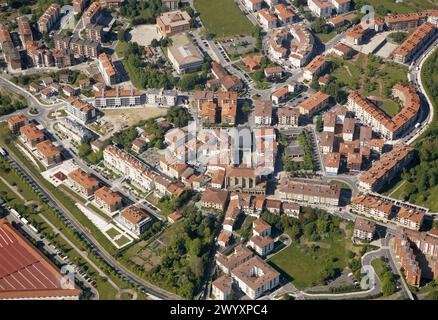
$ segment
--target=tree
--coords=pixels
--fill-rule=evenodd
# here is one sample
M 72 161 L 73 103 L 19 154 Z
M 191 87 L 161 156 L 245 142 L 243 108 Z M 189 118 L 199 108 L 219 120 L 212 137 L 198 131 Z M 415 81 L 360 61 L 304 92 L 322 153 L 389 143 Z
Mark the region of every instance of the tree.
M 123 42 L 126 41 L 126 31 L 124 30 L 120 30 L 117 35 L 118 40 Z
M 247 102 L 245 102 L 242 106 L 242 111 L 243 113 L 248 114 L 250 113 L 252 109 L 250 104 Z
M 188 125 L 188 123 L 191 119 L 191 117 L 188 111 L 184 108 L 180 106 L 174 106 L 169 109 L 169 110 L 167 114 L 167 120 L 171 123 L 176 127 L 184 127 Z
M 91 151 L 91 147 L 89 143 L 82 143 L 78 148 L 78 153 L 81 158 L 85 158 Z

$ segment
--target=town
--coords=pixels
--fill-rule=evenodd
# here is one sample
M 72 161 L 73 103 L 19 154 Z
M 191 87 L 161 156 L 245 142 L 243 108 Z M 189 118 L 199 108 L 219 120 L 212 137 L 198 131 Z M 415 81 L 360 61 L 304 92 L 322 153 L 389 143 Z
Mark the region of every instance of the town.
M 438 7 L 427 1 L 360 0 L 80 0 L 66 1 L 22 0 L 0 4 L 0 148 L 0 299 L 113 300 L 381 300 L 438 300 L 438 148 L 438 125 L 436 121 L 438 50 Z

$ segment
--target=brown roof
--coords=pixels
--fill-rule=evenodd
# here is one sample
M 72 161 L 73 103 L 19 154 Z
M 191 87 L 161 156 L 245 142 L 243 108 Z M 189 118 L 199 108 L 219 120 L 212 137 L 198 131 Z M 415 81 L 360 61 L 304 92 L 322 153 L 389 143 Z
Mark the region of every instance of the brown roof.
M 105 186 L 95 191 L 95 197 L 98 198 L 104 202 L 109 205 L 113 205 L 118 203 L 122 201 L 122 197 L 117 193 L 112 191 L 107 187 Z
M 201 200 L 201 202 L 206 203 L 211 203 L 218 204 L 223 206 L 227 200 L 228 196 L 228 192 L 225 190 L 216 189 L 212 188 L 207 188 L 205 192 L 203 194 Z
M 86 172 L 80 168 L 78 168 L 68 174 L 68 177 L 83 187 L 83 188 L 88 189 L 93 188 L 99 185 L 99 181 Z
M 137 224 L 141 222 L 150 218 L 150 215 L 144 210 L 140 208 L 133 205 L 124 209 L 121 213 L 122 217 L 123 217 L 129 221 L 134 224 Z
M 54 146 L 52 142 L 48 140 L 45 140 L 35 145 L 36 149 L 46 158 L 50 158 L 52 157 L 59 156 L 61 152 L 59 147 Z
M 357 219 L 356 217 L 354 228 L 365 232 L 369 232 L 374 233 L 376 227 L 376 223 L 373 221 L 358 217 Z

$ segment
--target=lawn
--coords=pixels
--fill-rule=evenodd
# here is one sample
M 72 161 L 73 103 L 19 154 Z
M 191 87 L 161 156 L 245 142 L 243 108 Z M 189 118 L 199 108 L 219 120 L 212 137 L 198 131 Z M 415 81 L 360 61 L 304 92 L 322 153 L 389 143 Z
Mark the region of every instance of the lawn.
M 335 37 L 337 33 L 336 30 L 334 30 L 327 34 L 323 33 L 316 33 L 316 35 L 321 41 L 321 42 L 325 43 L 329 41 L 334 37 Z
M 397 114 L 398 114 L 401 108 L 399 104 L 393 100 L 387 99 L 383 101 L 383 102 L 379 107 L 381 110 L 385 112 L 388 116 L 393 117 Z
M 202 22 L 206 28 L 208 33 L 212 35 L 216 38 L 221 38 L 242 35 L 252 35 L 255 30 L 255 28 L 242 12 L 233 0 L 217 0 L 213 1 L 209 0 L 194 0 L 194 6 L 196 10 L 200 15 Z
M 376 8 L 379 6 L 383 6 L 385 8 L 389 10 L 393 13 L 407 13 L 430 9 L 434 8 L 432 1 L 428 0 L 408 0 L 400 1 L 396 4 L 396 0 L 367 0 L 366 2 L 370 4 Z
M 348 236 L 332 235 L 330 238 L 314 243 L 321 248 L 315 251 L 311 249 L 310 244 L 293 244 L 270 259 L 270 263 L 287 277 L 289 277 L 291 282 L 299 289 L 303 289 L 321 284 L 320 273 L 324 268 L 328 261 L 332 261 L 334 267 L 343 270 L 347 265 L 349 260 L 347 254 L 348 250 L 354 251 L 358 251 L 358 248 L 353 246 Z

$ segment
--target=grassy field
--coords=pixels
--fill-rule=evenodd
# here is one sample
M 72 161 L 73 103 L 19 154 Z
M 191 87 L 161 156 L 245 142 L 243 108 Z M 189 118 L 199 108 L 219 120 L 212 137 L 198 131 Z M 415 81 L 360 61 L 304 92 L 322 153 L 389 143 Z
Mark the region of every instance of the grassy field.
M 396 102 L 392 100 L 388 99 L 385 99 L 382 104 L 379 106 L 381 110 L 383 110 L 385 113 L 391 117 L 394 117 L 400 110 L 400 105 Z
M 435 0 L 405 0 L 398 3 L 394 0 L 367 0 L 366 2 L 377 8 L 378 6 L 382 6 L 389 10 L 393 13 L 408 13 L 422 10 L 435 8 L 438 6 L 438 2 Z
M 199 14 L 201 19 L 209 34 L 214 35 L 215 38 L 222 38 L 243 35 L 250 35 L 254 32 L 255 28 L 252 24 L 241 11 L 233 0 L 217 0 L 213 1 L 209 0 L 194 0 L 194 6 Z
M 316 35 L 321 41 L 321 42 L 325 43 L 331 40 L 337 34 L 336 30 L 334 30 L 327 34 L 323 33 L 316 33 Z
M 342 235 L 334 236 L 324 240 L 313 243 L 308 243 L 293 244 L 270 259 L 270 263 L 284 274 L 289 277 L 291 282 L 299 289 L 303 289 L 309 287 L 320 284 L 319 274 L 324 268 L 328 261 L 332 261 L 334 267 L 342 270 L 347 266 L 348 262 L 347 250 L 358 252 L 358 248 L 353 246 L 348 235 Z M 317 251 L 310 250 L 310 244 L 314 244 L 320 247 Z

